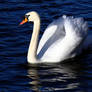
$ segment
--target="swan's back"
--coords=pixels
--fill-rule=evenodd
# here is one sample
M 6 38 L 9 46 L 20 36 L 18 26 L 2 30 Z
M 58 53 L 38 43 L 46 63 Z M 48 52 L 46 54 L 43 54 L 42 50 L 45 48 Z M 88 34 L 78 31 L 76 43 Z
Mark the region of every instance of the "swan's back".
M 86 22 L 83 22 L 85 21 L 81 18 L 76 18 L 63 16 L 63 17 L 60 18 L 51 23 L 47 28 L 44 33 L 42 37 L 38 46 L 37 55 L 38 53 L 38 58 L 42 60 L 42 61 L 46 61 L 50 62 L 48 61 L 55 62 L 53 61 L 58 61 L 62 60 L 61 61 L 65 59 L 70 58 L 76 55 L 76 52 L 75 52 L 78 47 L 86 37 L 87 35 L 87 31 L 88 27 Z

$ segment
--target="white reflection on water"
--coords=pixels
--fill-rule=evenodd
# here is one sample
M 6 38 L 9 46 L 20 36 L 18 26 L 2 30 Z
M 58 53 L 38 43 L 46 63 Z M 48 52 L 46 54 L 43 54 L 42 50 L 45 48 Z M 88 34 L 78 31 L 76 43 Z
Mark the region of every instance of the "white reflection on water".
M 60 64 L 46 64 L 34 65 L 30 65 L 30 66 L 28 70 L 28 76 L 32 81 L 31 80 L 29 84 L 31 85 L 30 88 L 32 90 L 36 92 L 51 92 L 63 90 L 78 90 L 79 92 L 79 87 L 81 86 L 81 82 L 78 80 L 80 75 L 81 75 L 82 72 L 81 72 L 83 68 L 82 64 L 83 66 L 83 64 L 78 63 L 80 62 L 74 62 L 74 61 L 70 63 Z
M 40 85 L 39 78 L 37 70 L 37 65 L 31 65 L 33 66 L 29 66 L 31 67 L 28 71 L 28 77 L 32 79 L 32 81 L 28 83 L 31 85 L 31 90 L 35 91 L 36 92 L 41 92 L 40 89 Z

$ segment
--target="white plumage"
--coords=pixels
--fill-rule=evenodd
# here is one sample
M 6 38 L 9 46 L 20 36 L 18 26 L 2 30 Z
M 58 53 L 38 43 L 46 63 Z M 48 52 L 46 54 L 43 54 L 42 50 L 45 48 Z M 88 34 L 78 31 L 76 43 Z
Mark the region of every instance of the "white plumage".
M 28 62 L 31 63 L 41 63 L 39 62 L 47 63 L 45 62 L 51 63 L 55 63 L 60 62 L 67 59 L 71 58 L 79 54 L 83 48 L 87 47 L 87 46 L 92 43 L 87 41 L 91 38 L 88 35 L 87 37 L 88 31 L 88 27 L 87 22 L 85 22 L 83 18 L 78 18 L 68 17 L 65 15 L 56 20 L 50 24 L 44 32 L 42 37 L 37 47 L 38 38 L 40 27 L 40 19 L 39 15 L 36 12 L 32 11 L 34 12 L 30 12 L 26 14 L 26 15 L 28 19 L 28 21 L 30 21 L 34 22 L 34 25 L 32 37 L 29 48 L 28 53 Z
M 56 20 L 48 26 L 48 27 L 45 31 L 42 37 L 38 46 L 37 55 L 38 53 L 38 58 L 42 60 L 40 61 L 50 62 L 48 61 L 53 62 L 59 62 L 69 58 L 71 58 L 77 55 L 78 53 L 79 55 L 79 51 L 76 50 L 80 48 L 78 48 L 82 42 L 86 37 L 87 35 L 87 31 L 88 27 L 86 22 L 83 22 L 85 21 L 81 18 L 78 18 L 68 17 L 64 15 L 63 17 L 58 19 L 59 20 Z

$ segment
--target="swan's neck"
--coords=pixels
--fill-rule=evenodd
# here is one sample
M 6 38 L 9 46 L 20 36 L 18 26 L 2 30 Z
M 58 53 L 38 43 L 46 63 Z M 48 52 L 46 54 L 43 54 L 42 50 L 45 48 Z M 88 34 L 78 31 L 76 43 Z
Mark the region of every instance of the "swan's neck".
M 38 19 L 34 21 L 34 24 L 32 36 L 29 47 L 28 54 L 27 58 L 29 63 L 33 63 L 37 61 L 36 57 L 37 53 L 36 55 L 37 51 L 38 38 L 40 29 L 40 18 L 38 18 Z

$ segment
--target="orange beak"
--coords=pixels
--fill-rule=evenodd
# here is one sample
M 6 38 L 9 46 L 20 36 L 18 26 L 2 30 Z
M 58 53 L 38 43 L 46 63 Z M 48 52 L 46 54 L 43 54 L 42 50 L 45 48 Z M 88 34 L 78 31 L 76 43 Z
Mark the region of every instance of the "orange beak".
M 18 25 L 21 25 L 29 21 L 28 20 L 27 18 L 26 18 Z

